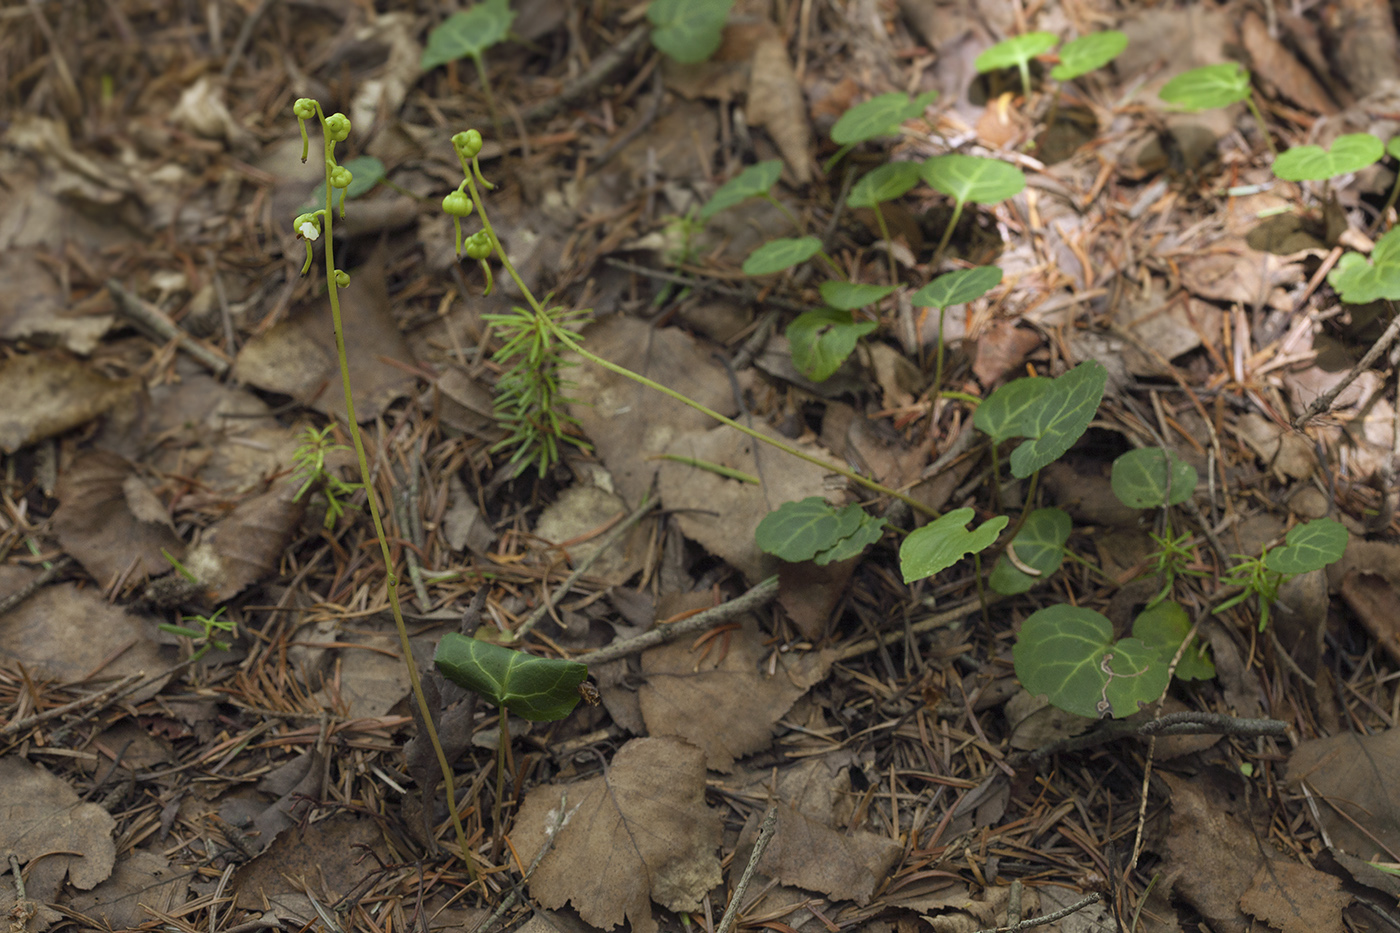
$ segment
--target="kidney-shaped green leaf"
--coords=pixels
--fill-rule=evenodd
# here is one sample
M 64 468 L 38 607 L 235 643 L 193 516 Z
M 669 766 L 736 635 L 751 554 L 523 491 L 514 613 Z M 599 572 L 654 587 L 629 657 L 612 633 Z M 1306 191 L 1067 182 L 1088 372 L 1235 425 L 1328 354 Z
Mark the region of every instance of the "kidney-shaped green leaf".
M 578 687 L 587 677 L 587 666 L 578 662 L 545 658 L 449 632 L 442 637 L 434 656 L 434 663 L 443 676 L 462 687 L 474 691 L 497 706 L 503 706 L 516 715 L 532 721 L 559 720 L 571 712 L 579 700 Z
M 1179 504 L 1191 498 L 1198 480 L 1195 468 L 1177 458 L 1175 454 L 1156 447 L 1131 450 L 1119 457 L 1113 462 L 1111 482 L 1113 491 L 1123 504 L 1131 508 L 1152 508 Z
M 1004 40 L 983 51 L 975 60 L 975 67 L 978 73 L 1012 67 L 1023 68 L 1032 59 L 1048 51 L 1057 44 L 1058 38 L 1054 33 L 1044 32 L 1031 32 Z
M 950 512 L 909 534 L 901 544 L 899 558 L 903 579 L 907 583 L 930 576 L 950 567 L 963 557 L 983 550 L 992 545 L 1009 520 L 1006 516 L 996 516 L 970 532 L 966 527 L 976 513 L 972 508 L 962 508 Z
M 802 500 L 783 503 L 779 508 L 769 513 L 759 522 L 755 534 L 755 540 L 761 550 L 790 562 L 810 561 L 821 551 L 831 547 L 854 532 L 860 523 L 863 511 L 858 507 L 853 511 L 848 508 L 838 512 L 823 497 L 809 497 Z
M 1384 154 L 1384 146 L 1378 138 L 1368 133 L 1358 133 L 1339 136 L 1328 150 L 1316 145 L 1294 146 L 1278 155 L 1272 166 L 1273 174 L 1286 181 L 1321 180 L 1358 171 L 1378 161 Z
M 821 241 L 816 237 L 808 236 L 799 238 L 782 238 L 769 241 L 753 251 L 745 261 L 742 268 L 746 275 L 759 276 L 780 272 L 809 259 L 821 250 Z
M 911 162 L 891 162 L 880 166 L 860 178 L 852 187 L 847 200 L 848 205 L 855 208 L 875 208 L 879 203 L 893 200 L 902 196 L 915 186 L 920 178 L 920 164 Z
M 1032 412 L 1042 404 L 1041 398 L 1050 390 L 1053 380 L 1046 377 L 1037 376 L 1018 379 L 1001 386 L 979 404 L 974 414 L 974 426 L 990 436 L 994 443 L 1000 443 L 1010 438 L 1028 436 Z
M 1245 99 L 1249 95 L 1250 76 L 1249 71 L 1237 62 L 1225 62 L 1201 67 L 1178 75 L 1166 83 L 1159 92 L 1159 96 L 1163 101 L 1174 104 L 1188 111 L 1196 111 L 1221 108 Z
M 425 71 L 464 57 L 478 58 L 489 48 L 506 38 L 516 13 L 509 8 L 508 0 L 486 0 L 465 11 L 456 12 L 431 31 L 420 60 L 420 67 Z
M 1356 252 L 1347 252 L 1341 257 L 1336 266 L 1328 275 L 1328 280 L 1344 302 L 1361 304 L 1383 299 L 1400 300 L 1400 227 L 1394 227 L 1377 240 L 1369 262 L 1365 256 Z
M 1321 569 L 1341 559 L 1346 549 L 1349 537 L 1346 527 L 1334 519 L 1322 518 L 1297 525 L 1289 531 L 1285 539 L 1285 545 L 1269 551 L 1265 558 L 1265 565 L 1269 570 L 1286 574 L 1299 574 Z
M 868 321 L 856 322 L 849 311 L 823 308 L 805 312 L 798 316 L 786 329 L 794 364 L 806 376 L 814 382 L 822 382 L 831 376 L 851 354 L 860 338 L 877 328 L 877 322 Z
M 1123 33 L 1112 29 L 1083 36 L 1064 45 L 1059 51 L 1060 63 L 1051 70 L 1051 77 L 1058 81 L 1068 81 L 1104 66 L 1121 54 L 1128 44 L 1128 37 Z
M 937 91 L 929 91 L 917 96 L 911 101 L 906 94 L 895 92 L 876 96 L 846 111 L 831 128 L 831 139 L 839 145 L 854 145 L 877 137 L 897 134 L 901 123 L 921 116 L 937 95 Z
M 1015 195 L 1024 189 L 1026 182 L 1023 173 L 1014 166 L 1001 160 L 955 153 L 932 157 L 921 164 L 921 172 L 926 182 L 936 190 L 955 199 L 959 205 L 969 202 L 986 204 L 1000 201 Z
M 1164 601 L 1140 613 L 1132 625 L 1132 635 L 1156 651 L 1163 663 L 1168 665 L 1191 630 L 1190 618 L 1183 607 L 1173 601 Z M 1198 639 L 1194 639 L 1184 652 L 1175 672 L 1176 676 L 1183 680 L 1207 680 L 1215 677 L 1215 669 L 1207 646 Z
M 685 64 L 694 64 L 707 60 L 718 49 L 722 39 L 722 34 L 733 0 L 652 0 L 647 9 L 647 17 L 653 26 L 651 36 L 654 46 L 676 61 Z
M 1001 282 L 1003 274 L 1001 268 L 996 266 L 980 266 L 957 270 L 937 277 L 915 293 L 911 298 L 911 303 L 917 307 L 935 307 L 941 310 L 977 299 Z
M 710 199 L 699 212 L 699 219 L 704 222 L 717 213 L 742 202 L 750 198 L 769 194 L 781 175 L 782 161 L 775 159 L 761 162 L 746 168 L 733 178 L 718 188 Z
M 1072 521 L 1067 513 L 1057 508 L 1045 508 L 1032 511 L 1007 550 L 1015 552 L 1016 560 L 1023 566 L 1039 572 L 1035 575 L 1029 574 L 1014 564 L 1006 552 L 1000 556 L 988 581 L 993 590 L 1002 595 L 1014 595 L 1026 592 L 1038 584 L 1044 582 L 1060 568 L 1064 557 L 1064 546 L 1072 529 Z
M 1126 638 L 1114 643 L 1111 622 L 1100 614 L 1085 608 L 1059 604 L 1039 610 L 1025 620 L 1012 655 L 1017 678 L 1031 694 L 1045 694 L 1054 706 L 1080 716 L 1096 718 L 1106 715 L 1125 718 L 1139 711 L 1140 706 L 1155 701 L 1167 687 L 1167 668 L 1155 649 L 1136 638 Z
M 1026 423 L 1028 440 L 1012 453 L 1009 463 L 1012 474 L 1019 478 L 1025 478 L 1062 456 L 1082 435 L 1095 415 L 1106 385 L 1107 372 L 1103 365 L 1094 360 L 1088 360 L 1054 379 L 1049 391 L 1041 396 L 1040 404 L 1031 406 Z
M 894 291 L 895 286 L 884 286 L 843 281 L 826 281 L 819 286 L 819 291 L 823 300 L 832 308 L 849 311 L 864 307 L 882 299 Z

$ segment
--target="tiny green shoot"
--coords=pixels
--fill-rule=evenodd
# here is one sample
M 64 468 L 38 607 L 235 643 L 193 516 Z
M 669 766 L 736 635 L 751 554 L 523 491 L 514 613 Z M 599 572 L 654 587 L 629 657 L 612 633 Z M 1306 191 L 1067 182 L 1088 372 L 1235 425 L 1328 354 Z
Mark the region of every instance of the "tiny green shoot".
M 1013 67 L 1018 68 L 1025 97 L 1029 97 L 1031 93 L 1029 61 L 1047 52 L 1057 44 L 1058 38 L 1055 34 L 1047 32 L 1031 32 L 1004 40 L 983 51 L 975 60 L 975 68 L 979 74 Z
M 454 13 L 431 31 L 420 60 L 421 70 L 426 71 L 468 56 L 475 62 L 481 87 L 498 139 L 505 136 L 490 84 L 484 60 L 486 50 L 506 39 L 516 13 L 509 8 L 509 0 L 483 0 L 467 10 Z
M 1014 196 L 1024 189 L 1026 182 L 1024 174 L 1014 166 L 1001 160 L 954 153 L 932 157 L 922 164 L 921 173 L 925 181 L 934 189 L 954 199 L 954 210 L 934 255 L 935 263 L 941 257 L 967 203 L 991 204 Z
M 647 17 L 653 27 L 651 37 L 656 48 L 678 62 L 684 64 L 697 64 L 710 58 L 718 49 L 722 40 L 722 32 L 734 0 L 653 0 L 647 10 Z

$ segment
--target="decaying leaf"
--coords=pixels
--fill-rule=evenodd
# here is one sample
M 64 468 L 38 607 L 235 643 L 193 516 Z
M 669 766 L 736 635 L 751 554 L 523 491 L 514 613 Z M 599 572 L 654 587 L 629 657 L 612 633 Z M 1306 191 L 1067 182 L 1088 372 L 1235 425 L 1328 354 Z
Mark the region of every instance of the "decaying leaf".
M 755 47 L 748 93 L 748 118 L 753 125 L 763 126 L 774 140 L 798 183 L 805 184 L 811 179 L 811 129 L 808 121 L 805 97 L 788 55 L 784 39 L 776 34 L 763 38 Z
M 188 554 L 185 562 L 188 569 L 215 592 L 217 600 L 225 600 L 276 570 L 279 557 L 291 541 L 305 511 L 305 500 L 294 501 L 296 486 L 283 480 L 275 484 L 268 490 L 241 503 L 227 516 Z
M 1314 796 L 1327 802 L 1318 808 L 1323 825 L 1329 833 L 1334 845 L 1358 857 L 1369 858 L 1381 851 L 1400 852 L 1400 794 L 1393 777 L 1400 768 L 1400 729 L 1389 729 L 1383 732 L 1366 735 L 1349 732 L 1303 742 L 1292 752 L 1287 769 L 1287 780 L 1293 787 L 1304 781 Z
M 851 900 L 862 906 L 869 903 L 878 884 L 884 879 L 902 851 L 901 845 L 887 837 L 864 831 L 844 833 L 816 821 L 785 804 L 779 804 L 777 827 L 768 847 L 759 861 L 758 870 L 785 883 L 822 893 L 839 900 Z
M 112 836 L 116 821 L 95 803 L 83 802 L 68 784 L 42 767 L 14 757 L 0 759 L 0 786 L 4 786 L 4 819 L 0 821 L 0 851 L 16 853 L 22 866 L 27 864 L 26 877 L 30 884 L 29 897 L 49 901 L 62 883 L 65 872 L 70 883 L 81 890 L 91 890 L 111 874 L 115 861 L 115 847 Z M 44 875 L 44 884 L 35 884 L 39 874 Z
M 1304 864 L 1280 860 L 1260 866 L 1250 887 L 1241 898 L 1240 905 L 1243 910 L 1284 933 L 1339 933 L 1343 929 L 1341 912 L 1352 900 L 1351 895 L 1341 891 L 1341 879 Z
M 1264 863 L 1253 832 L 1239 819 L 1220 805 L 1227 796 L 1222 788 L 1211 794 L 1210 781 L 1189 780 L 1169 774 L 1162 774 L 1171 791 L 1171 824 L 1166 843 L 1167 871 L 1179 872 L 1176 891 L 1209 921 L 1211 928 L 1219 933 L 1245 933 L 1251 922 L 1240 910 L 1239 899 L 1252 885 L 1256 873 Z
M 63 353 L 45 352 L 15 356 L 0 364 L 0 397 L 6 400 L 0 418 L 0 450 L 10 454 L 27 445 L 86 423 L 116 405 L 129 393 L 137 389 L 139 382 L 110 380 L 93 367 Z
M 65 550 L 74 556 L 100 585 L 105 586 L 120 575 L 135 583 L 170 570 L 170 565 L 161 554 L 162 548 L 178 557 L 185 546 L 170 527 L 168 515 L 158 502 L 152 504 L 153 494 L 128 461 L 113 452 L 90 450 L 80 453 L 60 477 L 56 491 L 60 504 L 54 515 L 54 527 Z

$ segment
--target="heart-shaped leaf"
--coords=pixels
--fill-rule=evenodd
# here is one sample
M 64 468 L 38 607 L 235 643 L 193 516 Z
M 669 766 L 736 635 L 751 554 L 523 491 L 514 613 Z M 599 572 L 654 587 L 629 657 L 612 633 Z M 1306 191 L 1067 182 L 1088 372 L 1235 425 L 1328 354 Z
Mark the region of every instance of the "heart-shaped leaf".
M 488 49 L 506 38 L 515 14 L 509 7 L 508 0 L 484 0 L 468 10 L 454 13 L 431 31 L 420 60 L 420 67 L 425 71 L 464 57 L 478 58 Z
M 1285 539 L 1285 545 L 1269 551 L 1265 558 L 1265 566 L 1270 570 L 1285 574 L 1299 574 L 1321 569 L 1341 559 L 1346 549 L 1349 537 L 1346 527 L 1334 519 L 1322 518 L 1297 525 L 1289 531 Z
M 443 676 L 462 687 L 474 691 L 493 704 L 506 707 L 511 713 L 532 721 L 548 721 L 561 719 L 574 709 L 580 697 L 577 689 L 587 676 L 587 666 L 578 662 L 543 658 L 450 632 L 442 637 L 434 656 L 434 663 Z
M 1032 511 L 1008 548 L 1015 553 L 1017 562 L 1040 573 L 1032 575 L 1017 567 L 1005 552 L 1000 556 L 988 581 L 993 590 L 1002 595 L 1014 595 L 1026 592 L 1038 584 L 1044 582 L 1061 567 L 1064 556 L 1064 546 L 1072 529 L 1072 521 L 1067 513 L 1057 508 L 1046 508 Z
M 781 175 L 783 161 L 775 159 L 761 162 L 746 168 L 715 191 L 711 198 L 699 212 L 699 219 L 703 222 L 719 212 L 751 198 L 769 194 Z
M 804 312 L 789 324 L 785 332 L 790 344 L 793 362 L 802 373 L 814 382 L 822 382 L 836 372 L 854 349 L 860 337 L 876 329 L 878 323 L 869 321 L 856 322 L 849 311 L 825 308 Z
M 1042 399 L 1053 384 L 1053 379 L 1036 376 L 1015 380 L 1000 387 L 979 404 L 974 414 L 974 426 L 988 435 L 998 444 L 1012 437 L 1028 436 L 1033 412 L 1043 404 Z
M 822 497 L 809 497 L 802 500 L 783 503 L 779 508 L 767 514 L 759 523 L 755 532 L 755 540 L 761 550 L 790 562 L 810 561 L 819 552 L 832 546 L 855 531 L 860 523 L 863 512 L 858 506 L 853 510 L 848 507 L 839 512 Z
M 1328 150 L 1316 145 L 1299 146 L 1286 150 L 1275 159 L 1272 169 L 1276 176 L 1287 181 L 1322 180 L 1358 171 L 1378 161 L 1384 154 L 1384 147 L 1379 139 L 1367 132 L 1339 136 Z
M 875 208 L 879 203 L 896 199 L 902 196 L 914 187 L 920 179 L 920 167 L 918 163 L 906 162 L 891 162 L 880 166 L 865 175 L 855 183 L 848 196 L 847 203 L 852 208 Z
M 821 241 L 816 237 L 808 236 L 799 238 L 782 238 L 769 241 L 756 249 L 745 261 L 742 268 L 746 275 L 759 276 L 780 272 L 809 259 L 821 250 Z
M 1058 81 L 1068 81 L 1104 66 L 1121 54 L 1128 44 L 1128 37 L 1123 33 L 1112 29 L 1083 36 L 1064 45 L 1059 51 L 1060 63 L 1051 70 L 1051 77 Z
M 380 159 L 370 156 L 360 156 L 346 160 L 340 164 L 352 173 L 352 181 L 344 190 L 344 196 L 348 199 L 355 199 L 367 193 L 385 177 L 385 167 Z M 323 208 L 325 203 L 325 183 L 323 179 L 312 192 L 309 203 L 311 209 Z
M 977 299 L 1000 283 L 1003 275 L 1001 268 L 996 266 L 980 266 L 957 270 L 940 276 L 927 284 L 912 296 L 911 303 L 917 307 L 935 307 L 941 310 Z
M 1132 450 L 1118 457 L 1113 463 L 1111 483 L 1113 491 L 1122 503 L 1130 508 L 1154 508 L 1179 504 L 1191 498 L 1198 480 L 1195 468 L 1177 458 L 1175 454 L 1156 447 Z
M 1053 48 L 1059 40 L 1055 34 L 1047 32 L 1031 32 L 1004 40 L 983 51 L 974 62 L 978 73 L 1014 67 L 1020 72 L 1025 90 L 1029 93 L 1029 61 Z
M 1336 266 L 1328 275 L 1328 281 L 1344 302 L 1363 304 L 1381 299 L 1400 300 L 1400 227 L 1394 227 L 1377 240 L 1369 261 L 1359 252 L 1347 252 L 1341 257 Z
M 1017 677 L 1030 694 L 1045 694 L 1054 706 L 1083 717 L 1096 718 L 1110 714 L 1122 718 L 1138 712 L 1140 707 L 1158 699 L 1167 686 L 1167 665 L 1162 662 L 1156 650 L 1135 637 L 1113 642 L 1112 624 L 1102 615 L 1086 608 L 1059 604 L 1039 610 L 1025 620 L 1012 654 Z
M 1029 440 L 1019 446 L 1011 455 L 1009 463 L 1012 474 L 1019 478 L 1025 478 L 1062 456 L 1082 435 L 1095 415 L 1106 385 L 1107 372 L 1103 365 L 1090 359 L 1056 378 L 1038 408 L 1032 408 L 1027 424 Z
M 937 91 L 929 91 L 915 97 L 912 101 L 905 94 L 896 92 L 876 96 L 846 111 L 834 124 L 831 131 L 832 140 L 842 146 L 854 145 L 877 137 L 897 134 L 902 123 L 921 116 L 937 96 Z
M 723 29 L 734 0 L 652 0 L 647 10 L 647 17 L 653 27 L 651 38 L 655 47 L 676 61 L 685 64 L 694 64 L 707 60 L 720 46 Z
M 907 583 L 930 576 L 950 567 L 968 554 L 977 553 L 992 545 L 1009 520 L 1006 516 L 996 516 L 970 532 L 966 527 L 976 513 L 972 508 L 962 508 L 950 512 L 909 534 L 902 543 L 899 557 L 903 579 Z
M 1155 650 L 1163 663 L 1168 665 L 1191 629 L 1190 619 L 1185 609 L 1175 602 L 1165 601 L 1144 611 L 1136 617 L 1132 627 L 1132 635 Z M 1178 678 L 1184 680 L 1207 680 L 1215 677 L 1215 669 L 1207 646 L 1196 639 L 1183 654 L 1175 672 Z
M 1025 176 L 1015 166 L 997 159 L 954 154 L 931 157 L 922 164 L 921 173 L 926 182 L 936 190 L 955 199 L 959 206 L 968 202 L 985 204 L 994 203 L 1016 195 L 1025 188 Z
M 849 311 L 864 307 L 879 301 L 894 291 L 895 286 L 883 286 L 842 281 L 826 281 L 819 286 L 819 291 L 823 300 L 832 308 Z
M 1250 72 L 1237 62 L 1224 62 L 1195 69 L 1176 76 L 1161 88 L 1158 96 L 1164 101 L 1176 105 L 1186 111 L 1197 111 L 1221 108 L 1245 99 L 1249 95 Z

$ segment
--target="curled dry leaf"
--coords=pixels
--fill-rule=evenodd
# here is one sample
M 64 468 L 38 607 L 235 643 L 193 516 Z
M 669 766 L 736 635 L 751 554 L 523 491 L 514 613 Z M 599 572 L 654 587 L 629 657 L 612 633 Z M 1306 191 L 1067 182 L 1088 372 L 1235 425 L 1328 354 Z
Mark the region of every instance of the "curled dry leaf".
M 189 570 L 215 593 L 215 600 L 227 600 L 247 586 L 274 572 L 283 551 L 290 544 L 305 511 L 305 500 L 294 501 L 297 485 L 283 479 L 265 492 L 242 502 L 226 517 L 188 554 L 185 563 Z
M 778 822 L 773 838 L 759 861 L 758 870 L 787 884 L 822 893 L 839 900 L 851 900 L 862 906 L 869 903 L 877 886 L 886 876 L 901 854 L 902 846 L 887 837 L 864 831 L 850 833 L 840 832 L 809 817 L 785 803 L 778 806 Z
M 86 423 L 121 402 L 127 394 L 137 389 L 140 381 L 120 381 L 107 378 L 94 367 L 64 353 L 45 352 L 12 357 L 0 365 L 0 396 L 5 399 L 4 413 L 0 420 L 0 450 L 11 454 L 25 446 Z
M 748 93 L 747 114 L 751 124 L 764 127 L 773 139 L 796 180 L 805 185 L 811 178 L 810 152 L 812 132 L 807 116 L 805 98 L 781 37 L 772 35 L 764 38 L 755 46 Z
M 109 451 L 91 450 L 80 453 L 60 477 L 55 491 L 60 504 L 54 515 L 54 526 L 63 547 L 103 586 L 130 570 L 127 580 L 138 581 L 171 569 L 161 552 L 162 548 L 177 556 L 183 552 L 183 544 L 170 527 L 168 514 L 126 459 Z

